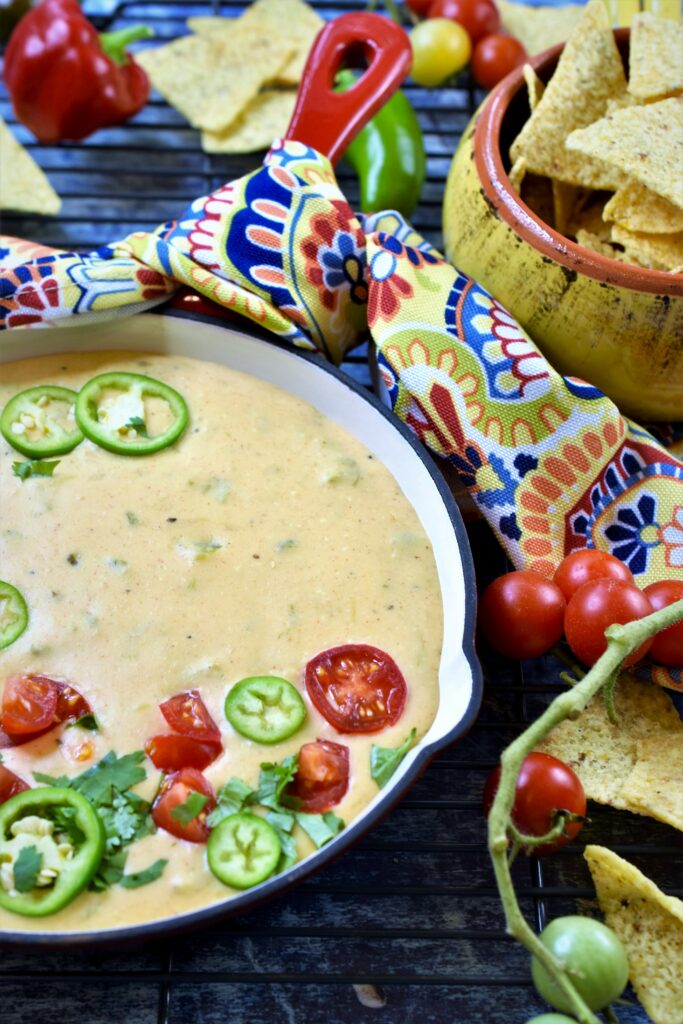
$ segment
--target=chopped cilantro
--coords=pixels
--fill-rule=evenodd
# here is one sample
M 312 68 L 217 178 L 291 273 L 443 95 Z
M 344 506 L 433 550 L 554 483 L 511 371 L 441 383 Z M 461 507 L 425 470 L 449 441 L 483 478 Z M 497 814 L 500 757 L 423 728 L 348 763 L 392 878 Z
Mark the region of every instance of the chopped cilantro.
M 182 828 L 186 828 L 201 812 L 208 801 L 208 797 L 195 791 L 191 791 L 184 803 L 173 808 L 170 813 L 172 818 L 179 822 Z
M 212 829 L 222 820 L 229 815 L 240 812 L 246 804 L 252 802 L 250 798 L 254 797 L 254 791 L 242 780 L 236 777 L 231 777 L 219 791 L 217 795 L 217 806 L 207 818 L 207 825 Z
M 145 758 L 144 751 L 137 751 L 118 758 L 111 750 L 100 762 L 80 775 L 68 781 L 69 786 L 75 789 L 98 808 L 101 804 L 110 805 L 114 798 L 114 789 L 121 793 L 142 781 L 146 778 L 146 773 L 141 764 Z
M 301 812 L 296 812 L 295 816 L 298 824 L 309 836 L 316 846 L 320 848 L 336 836 L 344 826 L 343 820 L 330 812 L 323 814 L 309 814 Z
M 74 846 L 79 847 L 86 841 L 86 836 L 76 822 L 77 808 L 70 806 L 57 806 L 52 807 L 49 816 L 54 823 L 57 832 L 62 833 L 67 836 L 69 840 Z
M 67 727 L 77 727 L 91 731 L 99 731 L 99 724 L 95 716 L 92 712 L 88 712 L 71 722 L 67 723 Z
M 140 521 L 138 517 L 135 513 L 131 511 L 126 511 L 126 517 L 128 522 L 131 526 L 135 526 L 139 525 Z
M 371 746 L 370 761 L 371 775 L 380 789 L 387 783 L 415 742 L 417 735 L 417 731 L 414 727 L 401 745 L 395 748 L 383 748 L 374 744 Z
M 138 435 L 145 438 L 149 437 L 145 421 L 140 416 L 133 416 L 125 425 L 126 428 L 134 429 Z
M 266 815 L 266 819 L 274 828 L 279 838 L 282 852 L 277 869 L 278 873 L 285 870 L 297 862 L 298 856 L 296 842 L 291 833 L 295 820 L 292 814 L 271 811 Z
M 123 876 L 128 853 L 127 849 L 123 848 L 109 856 L 105 856 L 89 886 L 90 889 L 96 891 L 102 891 L 106 889 L 110 886 L 120 882 Z
M 260 767 L 259 786 L 254 802 L 277 811 L 283 808 L 281 803 L 285 787 L 293 779 L 298 767 L 298 753 L 285 757 L 281 763 L 262 763 Z
M 135 889 L 146 885 L 158 879 L 162 874 L 165 867 L 168 862 L 166 859 L 158 859 L 146 869 L 136 873 L 124 874 L 120 881 L 121 886 L 128 889 Z
M 43 856 L 34 845 L 21 848 L 13 866 L 14 888 L 20 893 L 26 893 L 35 888 L 42 865 Z
M 52 477 L 54 471 L 59 464 L 61 460 L 52 461 L 34 460 L 20 462 L 13 462 L 12 467 L 13 473 L 21 480 L 39 476 L 44 477 Z

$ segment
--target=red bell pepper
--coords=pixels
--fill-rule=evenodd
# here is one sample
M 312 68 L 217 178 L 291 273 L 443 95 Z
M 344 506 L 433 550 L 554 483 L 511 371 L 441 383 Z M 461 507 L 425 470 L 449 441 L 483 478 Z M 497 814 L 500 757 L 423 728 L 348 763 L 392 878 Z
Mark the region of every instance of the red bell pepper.
M 148 27 L 138 26 L 100 35 L 82 12 L 77 0 L 43 0 L 23 17 L 13 32 L 5 53 L 4 78 L 17 118 L 43 142 L 83 139 L 99 128 L 119 124 L 137 112 L 147 101 L 151 85 L 145 72 L 124 49 L 130 42 L 153 35 Z

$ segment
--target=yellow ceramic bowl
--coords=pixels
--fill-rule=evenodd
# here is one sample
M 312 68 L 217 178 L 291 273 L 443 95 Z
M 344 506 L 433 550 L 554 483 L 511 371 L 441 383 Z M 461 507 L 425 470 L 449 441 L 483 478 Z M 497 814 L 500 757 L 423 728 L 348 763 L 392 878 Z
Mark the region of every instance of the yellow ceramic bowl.
M 513 72 L 496 87 L 469 126 L 454 157 L 445 192 L 443 217 L 446 255 L 458 268 L 478 280 L 512 313 L 560 373 L 581 377 L 607 393 L 625 413 L 646 420 L 683 419 L 683 275 L 639 268 L 607 258 L 566 239 L 538 218 L 521 200 L 508 179 L 508 147 L 529 115 L 525 84 L 521 68 Z M 549 81 L 563 47 L 558 46 L 530 61 L 543 81 Z M 615 32 L 622 56 L 628 57 L 628 29 Z

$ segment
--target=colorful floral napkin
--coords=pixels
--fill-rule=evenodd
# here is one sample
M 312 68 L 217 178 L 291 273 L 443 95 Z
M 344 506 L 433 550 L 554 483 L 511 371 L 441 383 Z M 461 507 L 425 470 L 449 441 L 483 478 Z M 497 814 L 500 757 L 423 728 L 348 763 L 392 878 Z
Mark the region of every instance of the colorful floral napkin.
M 377 348 L 381 375 L 393 409 L 432 450 L 455 468 L 514 564 L 549 575 L 569 550 L 590 546 L 610 551 L 627 563 L 641 585 L 658 578 L 683 578 L 683 464 L 647 431 L 622 416 L 612 402 L 586 382 L 556 374 L 514 319 L 480 286 L 444 260 L 394 212 L 356 217 L 341 192 L 328 159 L 298 142 L 276 142 L 259 170 L 195 201 L 180 218 L 149 232 L 138 232 L 88 255 L 59 252 L 0 237 L 0 321 L 5 327 L 44 326 L 74 315 L 91 317 L 138 311 L 161 302 L 184 284 L 296 345 L 316 351 L 337 362 L 368 328 Z M 683 690 L 682 673 L 653 668 L 653 676 L 660 684 Z

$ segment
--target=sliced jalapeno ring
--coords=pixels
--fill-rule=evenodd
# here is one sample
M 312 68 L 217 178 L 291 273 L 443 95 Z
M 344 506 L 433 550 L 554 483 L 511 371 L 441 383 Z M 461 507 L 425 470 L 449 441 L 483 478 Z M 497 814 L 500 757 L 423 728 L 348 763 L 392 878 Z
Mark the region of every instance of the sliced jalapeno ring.
M 32 917 L 41 917 L 55 913 L 73 900 L 91 881 L 101 861 L 105 845 L 105 833 L 103 823 L 93 806 L 76 790 L 58 787 L 41 787 L 20 792 L 0 806 L 0 907 L 17 914 Z
M 268 878 L 276 870 L 281 854 L 281 844 L 275 829 L 262 818 L 250 813 L 237 813 L 224 818 L 211 833 L 207 845 L 207 856 L 210 870 L 224 884 L 237 889 L 246 889 L 258 884 Z
M 263 744 L 274 744 L 286 739 L 299 729 L 306 717 L 306 706 L 297 689 L 285 679 L 273 676 L 256 676 L 243 679 L 230 689 L 225 702 L 225 716 L 236 731 L 247 738 Z
M 75 409 L 76 419 L 84 435 L 96 444 L 116 454 L 141 456 L 154 453 L 174 443 L 181 435 L 188 424 L 189 416 L 187 404 L 179 393 L 161 381 L 139 374 L 123 372 L 110 372 L 95 376 L 84 385 L 78 395 Z M 159 432 L 152 432 L 146 413 L 145 399 L 162 401 L 172 421 Z
M 24 632 L 28 624 L 29 616 L 27 605 L 21 593 L 12 585 L 0 579 L 0 650 L 9 646 Z
M 73 417 L 77 393 L 67 388 L 50 385 L 39 385 L 20 392 L 9 400 L 0 417 L 0 431 L 11 446 L 24 455 L 33 458 L 44 458 L 68 453 L 83 440 L 83 433 Z

